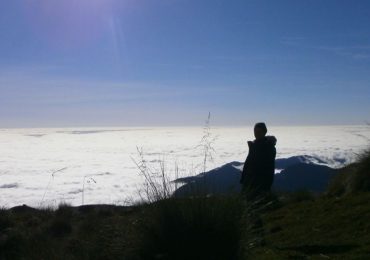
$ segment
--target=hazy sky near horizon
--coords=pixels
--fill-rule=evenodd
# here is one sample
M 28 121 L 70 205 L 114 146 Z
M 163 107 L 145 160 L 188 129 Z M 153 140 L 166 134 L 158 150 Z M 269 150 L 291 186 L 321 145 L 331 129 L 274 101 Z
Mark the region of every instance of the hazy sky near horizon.
M 126 126 L 141 125 L 202 125 L 210 110 L 212 114 L 212 123 L 220 125 L 245 125 L 261 120 L 273 125 L 347 124 L 361 124 L 370 119 L 370 0 L 329 0 L 295 1 L 233 0 L 28 0 L 3 0 L 0 5 L 0 127 Z

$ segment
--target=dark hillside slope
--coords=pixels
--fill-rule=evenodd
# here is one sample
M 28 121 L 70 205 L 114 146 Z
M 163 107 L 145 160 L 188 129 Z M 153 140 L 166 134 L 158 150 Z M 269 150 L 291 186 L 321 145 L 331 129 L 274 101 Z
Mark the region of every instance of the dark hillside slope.
M 252 249 L 249 255 L 250 259 L 364 259 L 370 259 L 370 193 L 357 193 L 359 194 L 347 196 L 340 198 L 331 198 L 325 197 L 312 201 L 308 201 L 288 204 L 278 209 L 264 213 L 261 217 L 263 225 L 264 245 Z

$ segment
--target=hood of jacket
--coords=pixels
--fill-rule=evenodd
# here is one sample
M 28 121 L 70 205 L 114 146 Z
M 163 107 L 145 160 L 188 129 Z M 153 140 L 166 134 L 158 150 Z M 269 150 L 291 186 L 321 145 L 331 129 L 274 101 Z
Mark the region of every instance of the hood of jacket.
M 277 140 L 275 136 L 265 136 L 264 141 L 274 146 L 276 146 Z M 248 146 L 250 147 L 254 144 L 255 144 L 257 140 L 253 140 L 255 141 L 248 141 Z
M 267 136 L 265 137 L 267 141 L 268 142 L 275 146 L 277 142 L 277 140 L 275 136 Z

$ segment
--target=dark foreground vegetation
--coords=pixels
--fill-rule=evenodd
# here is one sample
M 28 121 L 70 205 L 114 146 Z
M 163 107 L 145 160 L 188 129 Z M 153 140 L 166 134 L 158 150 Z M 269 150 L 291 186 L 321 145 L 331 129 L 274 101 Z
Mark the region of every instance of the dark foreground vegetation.
M 239 196 L 227 196 L 199 197 L 176 199 L 165 199 L 157 202 L 130 207 L 124 207 L 105 205 L 90 205 L 75 207 L 61 204 L 57 210 L 47 209 L 35 209 L 24 206 L 0 210 L 0 259 L 226 259 L 370 259 L 370 153 L 366 152 L 356 163 L 344 168 L 332 182 L 326 193 L 318 196 L 306 191 L 277 194 L 254 201 L 246 201 Z

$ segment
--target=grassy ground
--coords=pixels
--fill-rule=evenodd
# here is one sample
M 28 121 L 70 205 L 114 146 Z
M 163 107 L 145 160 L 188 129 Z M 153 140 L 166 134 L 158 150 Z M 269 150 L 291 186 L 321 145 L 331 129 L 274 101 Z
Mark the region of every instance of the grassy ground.
M 0 210 L 0 259 L 129 259 L 133 256 L 137 255 L 135 246 L 137 237 L 135 229 L 138 224 L 139 216 L 141 211 L 137 208 L 131 208 L 108 206 L 88 206 L 76 208 L 65 206 L 61 206 L 58 210 L 54 211 L 48 209 L 40 210 L 36 210 L 26 207 L 20 207 L 10 210 Z
M 204 198 L 180 200 L 168 200 L 149 205 L 135 207 L 93 206 L 74 207 L 62 206 L 56 211 L 48 210 L 37 210 L 25 207 L 20 207 L 10 210 L 0 210 L 0 259 L 226 259 L 367 259 L 370 255 L 370 193 L 363 192 L 338 198 L 332 197 L 320 197 L 315 199 L 307 195 L 297 194 L 287 200 L 261 210 L 251 208 L 235 197 Z
M 146 205 L 128 208 L 102 205 L 76 207 L 61 206 L 55 211 L 48 209 L 38 210 L 24 206 L 6 210 L 0 210 L 0 259 L 237 259 L 241 228 L 238 221 L 243 210 L 237 197 L 219 197 L 209 198 L 203 197 L 188 199 L 170 199 Z
M 370 193 L 358 193 L 352 195 L 339 198 L 322 197 L 315 200 L 304 201 L 296 203 L 290 203 L 276 210 L 270 211 L 263 213 L 261 217 L 263 224 L 262 230 L 264 238 L 264 245 L 253 249 L 249 252 L 251 259 L 369 259 L 370 255 Z

